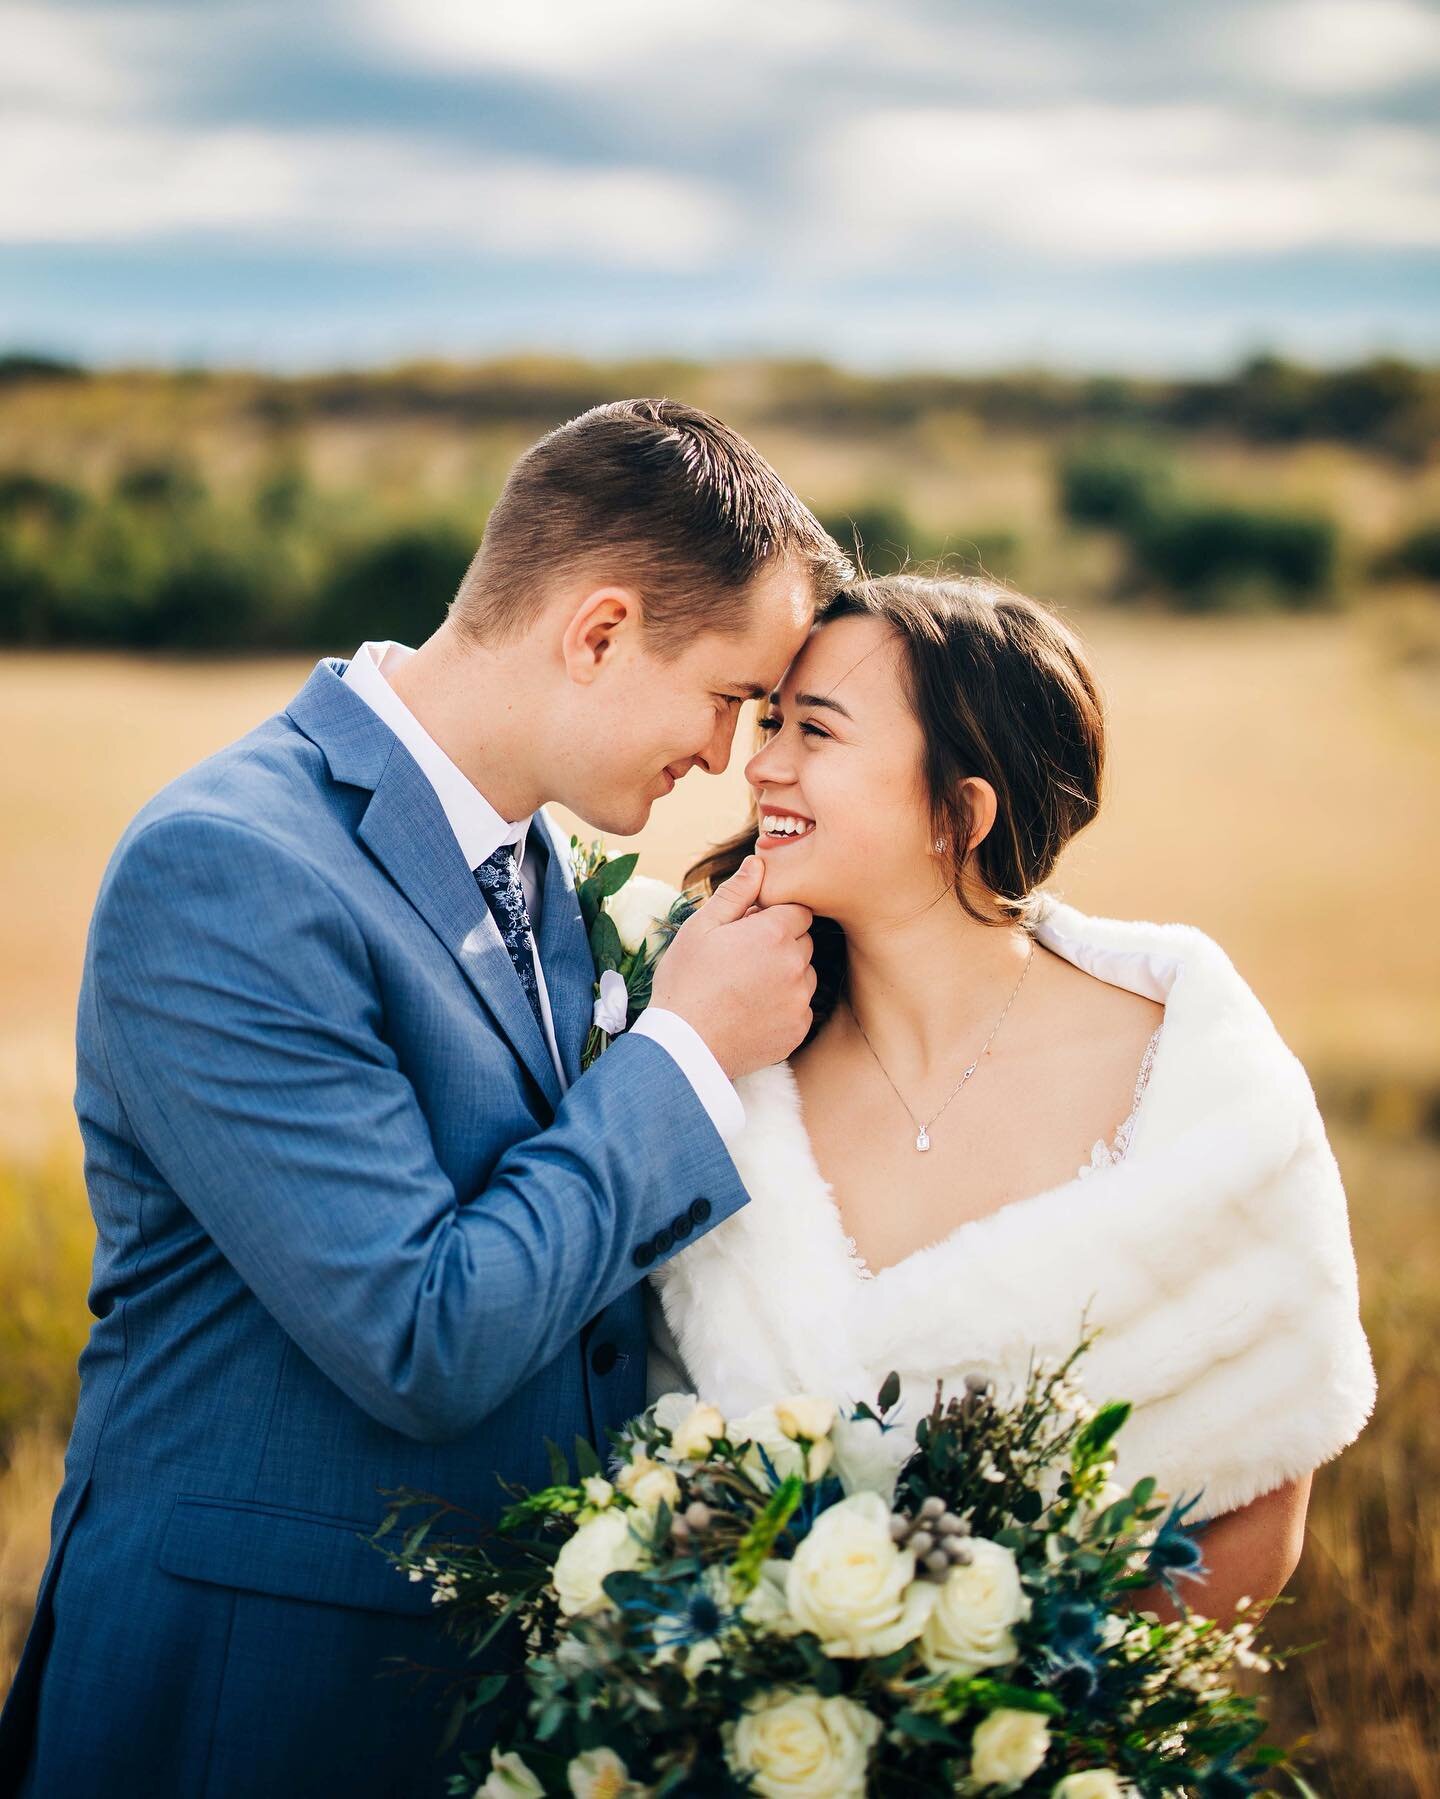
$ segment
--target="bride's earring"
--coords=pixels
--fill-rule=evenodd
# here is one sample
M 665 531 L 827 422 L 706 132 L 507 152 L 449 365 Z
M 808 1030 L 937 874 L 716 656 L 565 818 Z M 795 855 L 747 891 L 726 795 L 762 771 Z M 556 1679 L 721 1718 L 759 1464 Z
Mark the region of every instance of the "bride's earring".
M 934 850 L 937 855 L 945 853 L 948 846 L 946 837 L 937 837 L 934 842 Z

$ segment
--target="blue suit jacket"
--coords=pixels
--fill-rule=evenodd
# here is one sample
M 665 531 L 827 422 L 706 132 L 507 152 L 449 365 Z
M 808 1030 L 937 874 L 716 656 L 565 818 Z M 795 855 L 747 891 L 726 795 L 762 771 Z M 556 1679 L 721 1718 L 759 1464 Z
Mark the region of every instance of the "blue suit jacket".
M 379 1489 L 418 1488 L 492 1519 L 504 1498 L 497 1476 L 537 1486 L 548 1479 L 543 1440 L 598 1439 L 644 1404 L 643 1269 L 732 1213 L 746 1198 L 721 1140 L 680 1069 L 650 1040 L 622 1038 L 581 1078 L 594 977 L 563 838 L 542 818 L 549 844 L 539 945 L 571 1087 L 563 1100 L 543 1037 L 433 790 L 397 739 L 325 661 L 285 712 L 170 785 L 128 828 L 104 877 L 91 926 L 79 1009 L 77 1105 L 98 1239 L 79 1404 L 35 1619 L 0 1727 L 0 1789 L 45 1797 L 443 1793 L 447 1766 L 435 1760 L 444 1679 L 415 1686 L 388 1658 L 453 1670 L 457 1660 L 423 1586 L 412 1585 L 362 1540 L 387 1509 Z

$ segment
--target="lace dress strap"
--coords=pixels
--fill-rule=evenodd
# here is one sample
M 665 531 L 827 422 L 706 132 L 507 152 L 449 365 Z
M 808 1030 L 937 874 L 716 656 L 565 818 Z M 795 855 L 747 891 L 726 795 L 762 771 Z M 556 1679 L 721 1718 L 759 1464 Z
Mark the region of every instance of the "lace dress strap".
M 1086 1178 L 1098 1170 L 1123 1162 L 1135 1128 L 1141 1104 L 1153 1067 L 1163 1024 L 1150 1037 L 1143 1055 L 1132 1096 L 1132 1107 L 1109 1143 L 1097 1140 L 1093 1146 L 1089 1163 L 1081 1166 L 1078 1171 L 1080 1178 Z

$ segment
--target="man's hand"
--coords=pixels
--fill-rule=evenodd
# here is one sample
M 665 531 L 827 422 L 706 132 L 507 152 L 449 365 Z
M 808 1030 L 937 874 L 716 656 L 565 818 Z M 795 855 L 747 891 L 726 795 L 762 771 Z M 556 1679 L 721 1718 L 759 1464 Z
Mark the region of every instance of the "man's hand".
M 815 978 L 811 965 L 810 910 L 792 903 L 763 909 L 757 905 L 763 879 L 763 862 L 753 854 L 680 929 L 656 971 L 651 1003 L 679 1014 L 700 1034 L 730 1079 L 783 1060 L 802 1042 L 810 1027 Z

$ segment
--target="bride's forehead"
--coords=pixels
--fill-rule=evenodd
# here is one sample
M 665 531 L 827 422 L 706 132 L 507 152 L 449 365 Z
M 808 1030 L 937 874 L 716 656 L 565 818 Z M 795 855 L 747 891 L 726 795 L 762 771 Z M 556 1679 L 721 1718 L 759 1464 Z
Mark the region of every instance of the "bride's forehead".
M 894 641 L 889 629 L 879 620 L 863 617 L 846 617 L 829 624 L 818 623 L 788 669 L 780 691 L 782 695 L 802 691 L 829 694 L 842 685 L 850 687 L 886 685 L 893 679 Z

